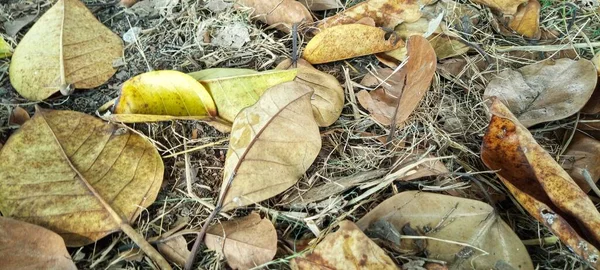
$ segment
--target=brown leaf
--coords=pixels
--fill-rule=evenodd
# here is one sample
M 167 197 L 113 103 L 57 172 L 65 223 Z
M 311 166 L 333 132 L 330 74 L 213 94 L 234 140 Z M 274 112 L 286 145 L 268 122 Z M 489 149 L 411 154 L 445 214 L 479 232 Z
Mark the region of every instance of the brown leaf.
M 30 119 L 29 113 L 26 110 L 19 106 L 18 106 L 13 109 L 13 110 L 10 115 L 9 120 L 9 125 L 16 125 L 20 126 Z
M 517 13 L 509 20 L 508 25 L 511 29 L 520 34 L 528 38 L 539 38 L 541 34 L 539 23 L 540 25 L 539 19 L 541 6 L 538 0 L 529 0 L 526 5 L 521 5 L 518 9 Z
M 207 230 L 205 241 L 207 248 L 214 250 L 224 255 L 229 266 L 234 269 L 249 269 L 271 261 L 274 257 L 277 251 L 277 233 L 272 223 L 267 219 L 261 219 L 258 213 L 253 212 L 248 216 L 223 222 L 212 226 Z
M 316 69 L 304 59 L 299 59 L 297 64 L 298 72 L 296 76 L 295 81 L 308 86 L 314 90 L 313 98 L 311 98 L 311 102 L 314 116 L 319 126 L 324 127 L 332 125 L 340 116 L 344 105 L 344 92 L 338 80 L 333 76 Z M 291 59 L 286 59 L 278 65 L 276 69 L 288 69 L 293 68 Z
M 318 126 L 312 114 L 312 108 L 310 100 L 313 92 L 309 87 L 296 82 L 288 82 L 270 88 L 264 93 L 256 104 L 241 111 L 236 117 L 232 127 L 229 147 L 224 167 L 224 173 L 221 194 L 224 211 L 251 204 L 273 197 L 295 184 L 315 160 L 321 148 L 321 139 Z
M 367 0 L 343 11 L 331 17 L 329 17 L 320 22 L 319 27 L 321 29 L 343 24 L 351 24 L 363 18 L 368 17 L 372 18 L 376 22 L 376 26 L 387 27 L 392 29 L 397 25 L 405 21 L 410 22 L 418 20 L 421 16 L 421 6 L 432 4 L 433 0 L 419 0 L 415 1 L 403 0 Z
M 188 248 L 187 242 L 184 237 L 180 235 L 172 238 L 167 241 L 158 243 L 157 248 L 160 253 L 163 254 L 166 259 L 180 266 L 184 266 L 186 259 L 190 256 L 191 252 Z
M 150 256 L 156 256 L 157 263 L 168 265 L 150 244 L 128 224 L 138 216 L 143 208 L 150 206 L 156 198 L 163 179 L 164 166 L 160 156 L 152 144 L 143 137 L 122 126 L 107 123 L 97 118 L 81 113 L 70 111 L 56 111 L 37 108 L 35 115 L 10 137 L 0 152 L 0 210 L 4 215 L 43 226 L 56 232 L 62 236 L 68 246 L 82 246 L 93 242 L 115 231 L 122 230 L 129 236 Z
M 339 223 L 339 229 L 334 233 L 327 235 L 316 247 L 312 252 L 304 254 L 291 260 L 290 267 L 295 270 L 312 269 L 346 269 L 350 270 L 357 269 L 399 269 L 387 254 L 361 231 L 353 222 L 344 220 Z
M 1 269 L 77 269 L 70 256 L 61 237 L 55 233 L 42 227 L 35 225 L 0 216 L 0 257 L 3 259 Z
M 436 69 L 436 57 L 435 53 L 427 40 L 421 36 L 416 35 L 410 37 L 407 44 L 409 58 L 404 66 L 396 73 L 392 74 L 393 78 L 389 76 L 381 78 L 384 86 L 388 83 L 390 85 L 387 91 L 382 89 L 378 89 L 370 92 L 364 90 L 356 94 L 360 104 L 368 110 L 376 120 L 385 125 L 389 125 L 394 121 L 396 125 L 400 126 L 405 121 L 416 108 L 430 86 Z M 390 81 L 386 80 L 388 77 L 393 79 Z
M 325 29 L 320 32 L 307 43 L 302 57 L 312 64 L 325 63 L 388 51 L 404 46 L 404 42 L 393 37 L 386 38 L 387 32 L 380 28 L 361 24 L 351 24 L 347 25 L 341 25 Z
M 527 211 L 539 221 L 544 224 L 568 246 L 576 253 L 593 264 L 598 264 L 598 250 L 582 238 L 575 227 L 576 223 L 567 223 L 571 219 L 576 219 L 583 225 L 594 241 L 600 240 L 600 214 L 586 194 L 560 166 L 535 140 L 531 134 L 515 117 L 499 99 L 493 98 L 491 108 L 492 117 L 482 145 L 481 157 L 487 167 L 493 170 L 500 170 L 496 173 L 515 197 Z M 592 260 L 595 256 L 596 262 Z
M 517 10 L 520 5 L 528 2 L 528 0 L 473 0 L 473 2 L 487 6 L 495 10 L 500 12 L 505 15 L 512 15 L 518 12 L 517 11 Z
M 492 207 L 479 201 L 438 194 L 415 191 L 407 191 L 396 195 L 382 202 L 356 223 L 360 228 L 365 231 L 384 222 L 390 223 L 397 232 L 404 232 L 403 228 L 408 225 L 415 230 L 424 232 L 428 238 L 422 240 L 430 257 L 448 262 L 451 269 L 493 269 L 496 264 L 502 262 L 510 265 L 515 269 L 533 269 L 533 265 L 525 248 L 518 237 L 511 229 L 496 213 Z M 402 239 L 404 233 L 390 239 L 398 245 L 404 245 L 405 241 L 412 241 L 412 239 Z M 467 251 L 471 252 L 460 260 L 456 258 Z M 446 240 L 458 242 L 463 244 L 453 244 Z
M 574 114 L 582 108 L 590 98 L 596 85 L 597 77 L 594 66 L 589 60 L 581 59 L 577 61 L 569 59 L 560 59 L 555 61 L 550 60 L 526 66 L 516 70 L 505 70 L 489 83 L 483 96 L 487 98 L 496 96 L 507 105 L 525 127 L 529 127 L 539 123 L 561 119 Z
M 562 159 L 562 166 L 585 193 L 589 192 L 592 189 L 585 179 L 585 173 L 589 174 L 591 180 L 595 183 L 600 179 L 600 141 L 589 137 L 579 132 L 578 131 L 573 138 L 570 144 L 564 153 Z
M 279 0 L 275 1 L 271 0 L 239 0 L 235 3 L 237 8 L 246 7 L 251 10 L 251 16 L 256 19 L 286 33 L 290 33 L 294 23 L 312 23 L 313 21 L 311 14 L 304 5 L 294 0 Z
M 336 9 L 344 7 L 344 6 L 341 2 L 341 0 L 299 0 L 299 2 L 306 6 L 309 9 L 313 11 L 319 11 L 332 9 Z

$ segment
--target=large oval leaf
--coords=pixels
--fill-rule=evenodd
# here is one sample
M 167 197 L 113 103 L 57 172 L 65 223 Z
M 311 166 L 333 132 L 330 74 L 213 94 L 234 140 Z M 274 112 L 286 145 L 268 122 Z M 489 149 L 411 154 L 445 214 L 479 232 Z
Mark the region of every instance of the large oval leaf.
M 116 71 L 113 67 L 113 61 L 123 56 L 123 47 L 121 39 L 98 21 L 92 13 L 79 0 L 60 0 L 43 15 L 26 34 L 18 45 L 12 57 L 10 69 L 10 79 L 13 86 L 21 95 L 30 100 L 42 100 L 61 90 L 67 90 L 71 84 L 76 88 L 94 88 L 106 82 Z
M 0 256 L 2 259 L 2 269 L 77 269 L 70 256 L 65 246 L 64 240 L 57 234 L 45 228 L 31 224 L 4 217 L 0 217 Z
M 120 223 L 126 223 L 135 219 L 143 208 L 148 206 L 155 200 L 162 181 L 164 167 L 160 156 L 152 144 L 142 137 L 123 128 L 79 112 L 38 109 L 35 115 L 10 137 L 0 152 L 0 210 L 4 215 L 46 227 L 60 234 L 68 246 L 79 246 L 91 243 L 121 228 Z
M 318 126 L 313 116 L 310 99 L 313 92 L 309 87 L 295 82 L 288 82 L 273 87 L 266 91 L 256 104 L 243 110 L 236 118 L 233 124 L 230 139 L 230 143 L 224 168 L 224 174 L 221 195 L 225 211 L 241 206 L 252 204 L 272 197 L 282 192 L 296 183 L 313 162 L 321 148 L 321 139 Z

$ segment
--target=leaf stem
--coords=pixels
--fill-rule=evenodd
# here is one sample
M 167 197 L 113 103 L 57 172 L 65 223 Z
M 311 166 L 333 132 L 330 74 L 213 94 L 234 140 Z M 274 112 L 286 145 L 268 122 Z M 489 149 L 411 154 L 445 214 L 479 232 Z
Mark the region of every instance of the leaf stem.
M 164 270 L 168 270 L 172 269 L 169 264 L 151 244 L 146 241 L 142 235 L 141 235 L 127 223 L 124 222 L 120 224 L 121 230 L 128 236 L 129 236 L 132 241 L 153 261 L 157 264 L 159 268 Z

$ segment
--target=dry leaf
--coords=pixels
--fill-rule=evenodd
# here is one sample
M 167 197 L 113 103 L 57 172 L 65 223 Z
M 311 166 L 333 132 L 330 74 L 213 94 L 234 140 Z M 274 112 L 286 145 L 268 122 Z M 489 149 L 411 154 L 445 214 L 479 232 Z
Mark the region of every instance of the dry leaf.
M 581 59 L 577 61 L 569 59 L 560 59 L 555 61 L 550 60 L 526 66 L 516 70 L 505 70 L 489 83 L 483 96 L 487 98 L 496 96 L 507 105 L 525 127 L 529 127 L 539 123 L 562 119 L 576 113 L 586 104 L 593 92 L 598 78 L 594 66 L 589 60 Z
M 219 117 L 229 122 L 233 122 L 237 114 L 243 109 L 256 103 L 264 92 L 271 87 L 286 82 L 293 81 L 297 74 L 297 69 L 279 70 L 266 71 L 258 73 L 251 73 L 240 75 L 240 70 L 234 70 L 231 75 L 221 72 L 206 77 L 199 81 L 208 91 L 212 97 L 217 108 Z
M 528 0 L 473 0 L 473 2 L 487 6 L 495 10 L 500 12 L 505 15 L 512 15 L 518 12 L 517 11 L 517 10 L 520 5 L 528 2 Z
M 388 51 L 396 49 L 404 46 L 404 42 L 396 38 L 392 35 L 386 39 L 387 32 L 383 29 L 362 24 L 351 24 L 347 25 L 340 25 L 325 29 L 320 32 L 307 43 L 302 57 L 312 64 L 325 63 Z
M 311 14 L 304 5 L 294 0 L 279 0 L 275 1 L 271 0 L 238 0 L 235 7 L 239 8 L 242 6 L 250 8 L 252 17 L 277 29 L 287 33 L 291 32 L 293 24 L 298 23 L 312 23 L 313 21 Z
M 179 235 L 170 239 L 167 241 L 158 243 L 157 248 L 160 253 L 163 254 L 166 259 L 180 266 L 184 266 L 186 259 L 192 254 L 188 248 L 187 242 L 183 236 Z
M 343 11 L 331 17 L 325 19 L 318 25 L 321 29 L 343 24 L 351 24 L 363 18 L 368 17 L 372 18 L 375 22 L 376 26 L 385 27 L 392 29 L 402 22 L 413 22 L 417 20 L 421 17 L 421 7 L 432 3 L 432 0 L 419 0 L 415 1 L 403 0 L 367 0 Z
M 70 256 L 61 237 L 55 233 L 42 227 L 13 219 L 0 216 L 0 257 L 3 259 L 1 269 L 77 269 Z
M 314 11 L 320 11 L 334 9 L 343 8 L 344 6 L 341 2 L 341 0 L 299 0 L 299 2 L 306 6 L 309 10 Z
M 409 57 L 405 65 L 399 71 L 389 76 L 379 78 L 383 80 L 383 85 L 390 84 L 388 90 L 379 89 L 369 92 L 363 90 L 358 93 L 357 97 L 361 105 L 367 109 L 376 120 L 385 125 L 389 125 L 393 122 L 399 126 L 405 121 L 416 108 L 430 87 L 436 68 L 436 57 L 435 53 L 427 40 L 421 36 L 414 35 L 410 37 L 407 43 L 408 53 Z
M 12 47 L 6 42 L 2 36 L 0 36 L 0 59 L 10 57 L 12 54 Z
M 277 251 L 277 233 L 272 223 L 267 219 L 261 219 L 258 213 L 252 212 L 250 215 L 213 225 L 207 231 L 205 242 L 207 248 L 214 250 L 224 255 L 229 266 L 233 269 L 249 269 L 271 261 L 274 257 Z
M 233 77 L 243 75 L 256 74 L 260 73 L 257 71 L 252 69 L 236 68 L 209 68 L 211 69 L 206 69 L 190 73 L 187 74 L 197 80 L 208 80 L 218 78 L 229 77 Z
M 144 208 L 150 206 L 156 198 L 162 182 L 164 167 L 160 156 L 152 144 L 143 137 L 122 126 L 110 124 L 86 114 L 70 111 L 56 111 L 37 108 L 35 115 L 10 137 L 0 152 L 0 211 L 6 216 L 41 225 L 58 233 L 64 238 L 67 246 L 82 246 L 93 242 L 111 233 L 121 229 L 150 256 L 160 256 L 128 223 L 134 220 Z
M 9 117 L 9 125 L 16 125 L 20 126 L 30 119 L 29 113 L 26 110 L 19 106 L 18 106 L 14 108 Z
M 385 251 L 378 246 L 361 231 L 355 224 L 350 221 L 344 220 L 339 223 L 339 229 L 334 233 L 327 235 L 316 247 L 312 252 L 306 253 L 301 256 L 295 258 L 290 261 L 290 267 L 295 270 L 312 269 L 345 269 L 349 270 L 360 269 L 399 269 Z
M 92 88 L 102 85 L 117 71 L 113 68 L 113 61 L 121 57 L 123 53 L 123 45 L 121 39 L 98 21 L 94 15 L 78 0 L 60 0 L 45 13 L 29 30 L 18 45 L 13 55 L 10 67 L 10 80 L 14 88 L 25 98 L 38 101 L 43 100 L 55 93 L 62 90 L 63 93 L 72 88 Z
M 228 211 L 237 207 L 252 204 L 272 197 L 282 192 L 296 183 L 314 161 L 321 148 L 321 139 L 318 126 L 313 116 L 310 100 L 313 92 L 309 87 L 296 82 L 287 82 L 273 87 L 266 91 L 256 104 L 241 111 L 236 118 L 233 124 L 224 169 L 223 183 L 221 189 L 221 196 L 223 200 L 223 211 Z
M 586 194 L 560 166 L 535 140 L 529 131 L 525 128 L 499 99 L 493 98 L 491 108 L 492 117 L 482 145 L 481 157 L 488 168 L 499 171 L 495 172 L 520 203 L 529 213 L 546 226 L 577 254 L 598 267 L 598 258 L 600 254 L 597 249 L 587 242 L 581 236 L 573 222 L 570 226 L 567 220 L 576 219 L 583 225 L 592 238 L 596 241 L 600 240 L 600 214 Z
M 492 207 L 479 201 L 438 194 L 415 191 L 407 191 L 396 195 L 384 201 L 356 223 L 364 231 L 373 231 L 381 222 L 389 223 L 397 232 L 402 232 L 404 227 L 408 226 L 418 231 L 424 232 L 427 239 L 420 240 L 426 248 L 429 257 L 448 262 L 451 269 L 494 269 L 495 264 L 502 263 L 507 264 L 516 269 L 533 269 L 533 265 L 524 246 L 516 235 L 506 223 L 497 215 Z M 403 235 L 386 238 L 398 246 L 405 245 L 406 241 L 415 242 L 410 239 L 402 239 Z M 455 244 L 445 240 L 458 242 L 463 244 Z M 456 257 L 465 254 L 462 259 Z M 489 254 L 482 253 L 483 250 Z
M 344 105 L 344 92 L 338 80 L 333 76 L 316 69 L 304 59 L 299 59 L 297 63 L 298 67 L 298 72 L 295 81 L 313 88 L 314 92 L 311 102 L 313 110 L 313 114 L 319 126 L 324 127 L 332 125 L 340 116 Z M 276 69 L 287 69 L 292 68 L 292 63 L 291 59 L 286 59 L 278 65 Z
M 539 19 L 541 6 L 538 0 L 529 0 L 528 3 L 519 7 L 517 13 L 509 20 L 508 25 L 510 28 L 519 34 L 524 36 L 528 38 L 539 38 L 541 34 L 539 25 L 540 25 Z
M 562 166 L 585 193 L 589 192 L 592 189 L 585 179 L 584 169 L 590 177 L 590 178 L 595 184 L 600 178 L 600 141 L 596 140 L 578 132 L 573 138 L 570 144 L 563 155 L 563 159 Z

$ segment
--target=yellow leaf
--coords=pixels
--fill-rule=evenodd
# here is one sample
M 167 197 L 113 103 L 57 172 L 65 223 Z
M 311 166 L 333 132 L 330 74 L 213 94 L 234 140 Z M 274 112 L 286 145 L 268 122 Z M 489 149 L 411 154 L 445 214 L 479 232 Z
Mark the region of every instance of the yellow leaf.
M 60 0 L 43 15 L 26 34 L 18 45 L 12 57 L 10 69 L 10 79 L 13 86 L 21 95 L 28 99 L 37 101 L 42 100 L 63 89 L 63 93 L 72 87 L 77 88 L 92 88 L 102 85 L 117 71 L 113 68 L 113 61 L 122 57 L 123 46 L 120 38 L 99 22 L 91 12 L 78 0 Z
M 298 70 L 279 70 L 267 71 L 254 74 L 238 75 L 222 77 L 213 77 L 199 81 L 208 91 L 212 97 L 218 111 L 218 116 L 226 121 L 233 122 L 237 114 L 243 109 L 256 103 L 264 92 L 269 88 L 276 85 L 294 80 Z M 218 75 L 228 75 L 223 72 Z
M 206 80 L 218 78 L 239 76 L 241 75 L 256 74 L 260 72 L 251 69 L 231 68 L 213 68 L 209 69 L 205 69 L 200 71 L 189 73 L 187 74 L 197 80 Z
M 12 54 L 12 49 L 10 45 L 4 40 L 2 36 L 0 36 L 0 59 L 10 57 Z
M 366 269 L 373 269 L 384 270 L 399 269 L 383 249 L 382 249 L 358 228 L 355 224 L 350 221 L 344 220 L 339 223 L 340 228 L 334 233 L 327 235 L 316 247 L 313 251 L 292 259 L 290 266 L 293 270 L 324 269 L 346 269 L 351 270 Z
M 298 72 L 295 81 L 313 88 L 314 92 L 311 102 L 313 110 L 313 114 L 319 126 L 324 127 L 332 125 L 340 116 L 344 105 L 344 92 L 338 80 L 333 76 L 316 69 L 304 59 L 299 59 L 297 63 L 298 67 Z M 277 66 L 277 69 L 289 69 L 292 65 L 291 59 L 286 59 Z
M 160 265 L 168 264 L 149 243 L 128 224 L 139 215 L 143 208 L 150 206 L 156 198 L 162 182 L 164 167 L 160 156 L 152 144 L 141 136 L 121 126 L 110 124 L 86 114 L 70 111 L 52 111 L 38 108 L 36 114 L 11 136 L 0 152 L 0 211 L 5 216 L 44 226 L 60 234 L 68 246 L 80 246 L 92 243 L 113 232 L 123 230 L 139 246 Z
M 8 218 L 0 216 L 0 254 L 3 269 L 70 269 L 75 270 L 77 269 L 71 258 L 63 240 L 59 235 L 42 227 Z
M 540 33 L 539 21 L 541 5 L 537 0 L 529 0 L 527 4 L 519 7 L 517 12 L 512 18 L 509 22 L 508 26 L 513 30 L 518 33 L 526 37 L 531 38 L 539 37 Z
M 404 46 L 404 42 L 392 36 L 386 39 L 387 32 L 380 28 L 361 24 L 349 24 L 336 26 L 324 29 L 309 41 L 303 53 L 303 58 L 313 64 L 326 63 L 361 56 L 373 54 L 386 51 L 390 51 Z
M 173 116 L 212 117 L 217 115 L 216 107 L 210 95 L 203 85 L 190 76 L 177 71 L 164 70 L 166 71 L 154 71 L 141 74 L 128 80 L 123 84 L 120 95 L 112 111 L 116 114 L 139 114 Z
M 220 196 L 223 203 L 223 211 L 228 211 L 237 207 L 252 204 L 272 197 L 282 192 L 296 183 L 314 161 L 321 148 L 321 139 L 318 126 L 313 116 L 310 100 L 313 92 L 309 87 L 295 82 L 287 82 L 273 87 L 266 91 L 256 104 L 241 111 L 233 123 L 229 146 L 224 167 L 224 173 Z
M 250 215 L 213 225 L 208 229 L 204 240 L 207 248 L 215 250 L 219 253 L 224 255 L 229 266 L 233 269 L 249 269 L 271 261 L 274 257 L 277 251 L 277 233 L 273 224 L 267 219 L 261 219 L 257 213 L 253 212 Z
M 513 15 L 518 12 L 517 11 L 518 7 L 522 4 L 528 2 L 528 0 L 473 0 L 473 2 L 487 6 L 495 10 L 500 12 L 505 15 Z

